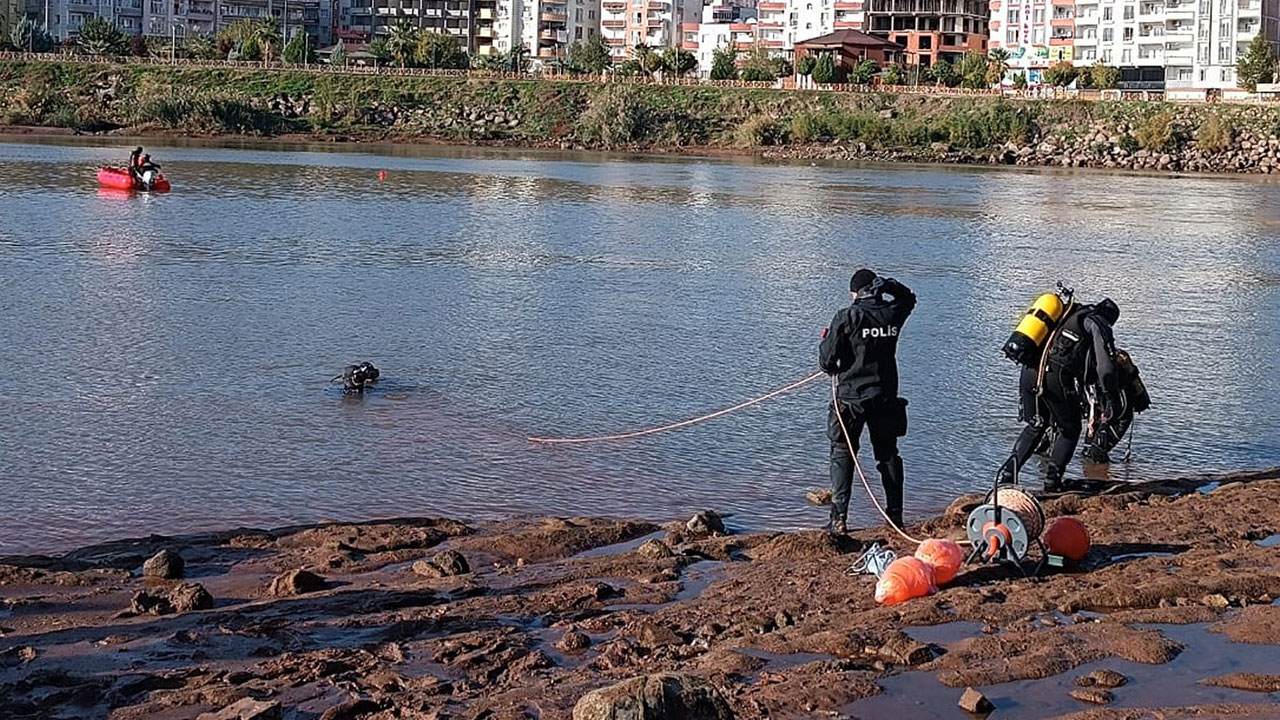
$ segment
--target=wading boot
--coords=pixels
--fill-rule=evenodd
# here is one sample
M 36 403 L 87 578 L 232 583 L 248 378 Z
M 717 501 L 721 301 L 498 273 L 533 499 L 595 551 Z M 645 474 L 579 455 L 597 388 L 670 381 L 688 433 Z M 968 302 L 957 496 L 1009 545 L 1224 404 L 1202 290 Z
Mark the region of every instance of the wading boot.
M 847 534 L 847 523 L 846 516 L 833 506 L 830 513 L 830 520 L 825 529 L 830 532 L 838 534 Z
M 1062 475 L 1062 471 L 1054 465 L 1050 464 L 1047 469 L 1044 485 L 1044 491 L 1054 493 L 1063 492 L 1066 488 Z
M 878 463 L 877 467 L 880 473 L 885 496 L 885 512 L 892 524 L 899 528 L 903 527 L 902 517 L 904 484 L 903 471 L 903 463 L 900 456 L 896 456 L 891 460 L 886 462 Z

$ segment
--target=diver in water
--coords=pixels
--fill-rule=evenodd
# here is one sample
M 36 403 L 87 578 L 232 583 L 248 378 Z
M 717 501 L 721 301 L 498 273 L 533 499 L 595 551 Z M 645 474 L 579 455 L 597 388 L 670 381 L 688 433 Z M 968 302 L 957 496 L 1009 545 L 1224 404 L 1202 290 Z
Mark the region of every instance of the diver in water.
M 160 172 L 160 166 L 151 161 L 149 154 L 142 154 L 133 168 L 136 179 L 143 184 L 144 187 L 150 188 L 159 176 Z
M 897 440 L 907 432 L 906 400 L 898 397 L 899 382 L 896 349 L 902 327 L 916 305 L 916 297 L 903 283 L 880 277 L 866 268 L 857 271 L 850 280 L 852 303 L 837 313 L 823 335 L 819 350 L 820 369 L 837 378 L 838 412 L 835 405 L 829 406 L 827 428 L 830 445 L 830 478 L 832 493 L 829 530 L 840 533 L 847 532 L 847 513 L 854 471 L 853 459 L 844 433 L 846 428 L 854 453 L 858 451 L 863 425 L 867 427 L 885 495 L 885 513 L 896 527 L 902 527 L 903 491 L 903 463 L 898 453 Z
M 1125 398 L 1121 391 L 1121 372 L 1116 363 L 1117 356 L 1112 329 L 1119 316 L 1119 307 L 1108 298 L 1096 304 L 1077 306 L 1067 315 L 1036 362 L 1022 367 L 1020 381 L 1019 419 L 1027 424 L 1015 443 L 1013 455 L 1001 470 L 1006 482 L 1036 452 L 1048 430 L 1052 427 L 1055 436 L 1050 450 L 1045 489 L 1052 491 L 1072 488 L 1077 484 L 1064 481 L 1064 472 L 1078 444 L 1083 427 L 1081 406 L 1098 408 L 1092 434 L 1118 438 L 1124 432 L 1120 425 L 1126 413 Z

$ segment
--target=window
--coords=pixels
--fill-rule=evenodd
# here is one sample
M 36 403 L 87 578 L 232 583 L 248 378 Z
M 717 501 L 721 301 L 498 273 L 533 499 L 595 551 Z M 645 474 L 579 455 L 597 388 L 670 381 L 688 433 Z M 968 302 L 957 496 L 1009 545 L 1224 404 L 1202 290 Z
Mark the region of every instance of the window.
M 1133 20 L 1135 14 L 1133 6 L 1126 6 L 1123 10 L 1123 20 Z
M 1009 46 L 1015 46 L 1019 44 L 1019 31 L 1016 29 L 1011 29 L 1007 31 L 1005 44 Z
M 1123 42 L 1133 42 L 1133 27 L 1127 27 L 1123 29 Z
M 1229 63 L 1231 60 L 1231 51 L 1230 47 L 1226 45 L 1221 45 L 1218 50 L 1218 59 L 1219 63 Z
M 1207 70 L 1201 69 L 1199 73 L 1199 80 L 1202 82 L 1206 81 L 1207 77 Z
M 1111 42 L 1113 39 L 1113 28 L 1104 28 L 1102 38 L 1103 42 Z
M 1091 61 L 1096 59 L 1096 50 L 1092 49 L 1087 49 L 1083 51 L 1083 59 Z
M 820 23 L 824 25 L 827 23 L 827 13 L 823 12 L 820 16 Z
M 1037 8 L 1034 10 L 1033 21 L 1039 23 L 1044 21 L 1044 8 Z
M 1122 64 L 1128 64 L 1130 61 L 1130 56 L 1131 50 L 1127 49 L 1122 50 L 1121 61 Z
M 1009 24 L 1018 24 L 1020 21 L 1020 11 L 1017 9 L 1011 9 L 1009 12 Z
M 1112 14 L 1112 8 L 1108 7 L 1103 9 L 1103 21 L 1110 21 L 1113 19 Z
M 918 38 L 918 49 L 924 50 L 931 49 L 931 36 L 923 35 Z
M 575 40 L 582 40 L 582 27 L 575 27 Z
M 1112 59 L 1112 53 L 1110 49 L 1106 49 L 1102 51 L 1101 58 L 1104 63 L 1110 63 Z
M 596 16 L 596 12 L 593 10 L 589 10 L 588 13 L 588 19 L 590 20 L 594 20 Z
M 1220 22 L 1219 35 L 1220 38 L 1226 38 L 1230 36 L 1231 32 L 1231 24 L 1229 20 L 1224 20 Z

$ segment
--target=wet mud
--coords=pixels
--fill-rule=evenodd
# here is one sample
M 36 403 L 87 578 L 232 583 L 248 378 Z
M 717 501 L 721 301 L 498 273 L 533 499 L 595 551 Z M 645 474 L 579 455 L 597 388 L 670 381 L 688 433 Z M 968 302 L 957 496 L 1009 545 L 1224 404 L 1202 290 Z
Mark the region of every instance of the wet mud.
M 958 717 L 957 699 L 969 685 L 984 691 L 1001 718 L 1066 717 L 1088 720 L 1143 718 L 1276 718 L 1280 687 L 1280 546 L 1259 542 L 1280 533 L 1280 471 L 1103 488 L 1098 494 L 1045 497 L 1047 513 L 1080 517 L 1094 543 L 1083 563 L 1028 578 L 1006 566 L 966 565 L 952 584 L 935 595 L 890 608 L 874 605 L 872 576 L 849 573 L 850 565 L 872 541 L 909 553 L 911 546 L 875 527 L 839 537 L 821 531 L 709 535 L 643 522 L 581 518 L 536 518 L 485 524 L 422 518 L 130 540 L 84 548 L 63 556 L 0 557 L 0 705 L 8 718 L 181 719 L 222 710 L 245 698 L 278 703 L 285 719 L 568 718 L 584 694 L 638 675 L 675 672 L 710 684 L 738 718 Z M 975 496 L 958 499 L 943 515 L 908 529 L 916 536 L 960 538 Z M 142 564 L 162 548 L 179 552 L 186 564 L 182 579 L 143 577 Z M 212 597 L 212 606 L 180 602 L 195 592 L 181 584 L 200 584 Z M 139 596 L 173 598 L 169 606 L 140 603 Z

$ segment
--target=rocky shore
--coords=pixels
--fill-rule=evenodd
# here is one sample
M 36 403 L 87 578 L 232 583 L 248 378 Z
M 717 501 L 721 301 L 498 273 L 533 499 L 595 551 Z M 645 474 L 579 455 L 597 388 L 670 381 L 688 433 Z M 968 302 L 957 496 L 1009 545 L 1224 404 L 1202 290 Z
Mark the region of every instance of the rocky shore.
M 1280 473 L 1276 471 L 1110 487 L 1097 494 L 1045 497 L 1048 514 L 1078 516 L 1092 533 L 1093 546 L 1083 564 L 1027 578 L 1006 567 L 966 566 L 951 587 L 893 608 L 874 605 L 872 576 L 848 573 L 849 565 L 871 541 L 888 542 L 903 553 L 911 548 L 875 528 L 840 537 L 821 532 L 735 534 L 710 513 L 665 527 L 638 521 L 546 518 L 477 525 L 442 519 L 403 519 L 120 541 L 61 555 L 0 558 L 0 703 L 6 718 L 400 719 L 621 718 L 957 717 L 957 702 L 980 709 L 984 693 L 1000 717 L 1147 718 L 1275 718 L 1280 676 L 1280 639 Z M 972 495 L 911 530 L 918 535 L 960 538 Z

